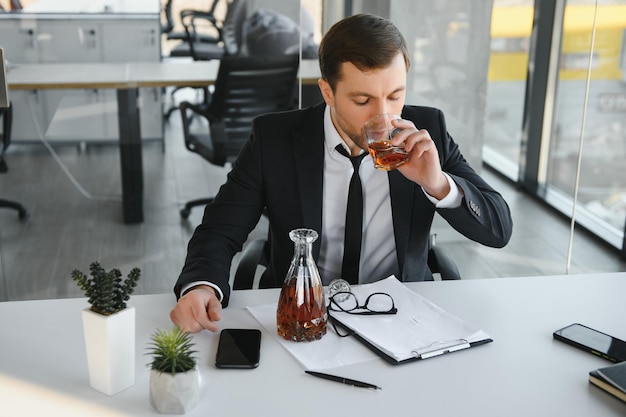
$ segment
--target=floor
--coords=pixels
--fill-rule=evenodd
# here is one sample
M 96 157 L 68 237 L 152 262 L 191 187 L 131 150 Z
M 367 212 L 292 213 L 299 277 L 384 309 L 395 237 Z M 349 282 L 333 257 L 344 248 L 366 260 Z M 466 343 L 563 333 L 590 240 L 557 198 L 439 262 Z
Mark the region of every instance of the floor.
M 13 144 L 6 158 L 10 171 L 0 176 L 0 197 L 19 201 L 27 207 L 31 217 L 25 222 L 20 222 L 15 211 L 0 208 L 0 301 L 76 297 L 83 295 L 69 276 L 74 269 L 87 272 L 91 262 L 97 260 L 107 269 L 119 268 L 125 276 L 134 265 L 141 268 L 143 276 L 136 290 L 137 294 L 170 292 L 183 264 L 188 240 L 202 216 L 201 208 L 194 209 L 188 221 L 180 219 L 179 210 L 186 200 L 215 194 L 226 177 L 227 168 L 215 167 L 185 149 L 179 115 L 175 113 L 165 128 L 165 142 L 147 142 L 143 148 L 145 222 L 137 225 L 124 225 L 122 219 L 119 150 L 114 144 L 53 146 L 51 151 L 40 144 Z M 483 247 L 459 235 L 439 218 L 434 227 L 438 244 L 448 249 L 457 262 L 464 279 L 495 278 L 593 272 L 626 271 L 626 262 L 620 260 L 617 252 L 581 230 L 575 229 L 570 267 L 567 265 L 570 229 L 569 221 L 519 190 L 508 181 L 483 167 L 482 174 L 508 200 L 514 220 L 514 232 L 510 244 L 502 250 Z M 261 223 L 250 238 L 265 236 L 267 224 Z

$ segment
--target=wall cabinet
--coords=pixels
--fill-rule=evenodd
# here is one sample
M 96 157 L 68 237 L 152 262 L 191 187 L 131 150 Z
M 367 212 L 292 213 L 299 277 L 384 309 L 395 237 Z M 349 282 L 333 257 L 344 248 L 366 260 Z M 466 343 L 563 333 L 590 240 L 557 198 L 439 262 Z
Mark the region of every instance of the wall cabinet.
M 0 47 L 4 48 L 6 60 L 19 71 L 19 63 L 82 63 L 105 62 L 155 62 L 161 60 L 160 31 L 159 13 L 133 14 L 25 14 L 0 14 Z M 116 94 L 114 90 L 49 90 L 45 91 L 11 91 L 10 96 L 14 106 L 13 137 L 15 141 L 37 141 L 41 138 L 60 141 L 105 141 L 117 139 Z M 144 88 L 140 90 L 141 110 L 141 134 L 143 139 L 163 139 L 162 94 L 159 88 Z M 61 124 L 54 127 L 59 117 Z

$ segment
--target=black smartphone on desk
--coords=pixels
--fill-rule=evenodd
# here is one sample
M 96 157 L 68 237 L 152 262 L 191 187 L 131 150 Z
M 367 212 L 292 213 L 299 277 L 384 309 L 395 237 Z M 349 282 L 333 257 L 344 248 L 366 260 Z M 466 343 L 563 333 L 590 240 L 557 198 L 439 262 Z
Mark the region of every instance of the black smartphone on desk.
M 614 362 L 619 362 L 626 361 L 626 342 L 622 340 L 578 323 L 575 323 L 558 330 L 553 333 L 554 338 L 561 341 Z
M 260 359 L 261 330 L 256 329 L 223 329 L 221 332 L 217 351 L 215 364 L 217 368 L 230 368 L 249 369 L 258 367 Z

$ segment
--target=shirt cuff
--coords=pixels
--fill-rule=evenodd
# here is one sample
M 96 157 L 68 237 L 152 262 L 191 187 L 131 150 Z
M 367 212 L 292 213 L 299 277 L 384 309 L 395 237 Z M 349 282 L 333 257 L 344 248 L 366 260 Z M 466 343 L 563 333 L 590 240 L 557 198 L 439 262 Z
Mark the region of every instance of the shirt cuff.
M 206 285 L 214 289 L 219 300 L 220 301 L 224 300 L 223 299 L 223 294 L 220 288 L 216 285 L 210 282 L 206 281 L 196 281 L 182 286 L 181 291 L 181 297 L 185 295 L 192 288 L 199 285 Z
M 443 173 L 447 180 L 450 187 L 450 191 L 444 198 L 440 200 L 430 195 L 422 188 L 422 190 L 427 198 L 434 204 L 436 208 L 455 208 L 460 207 L 462 201 L 463 195 L 460 190 L 458 186 L 447 173 Z

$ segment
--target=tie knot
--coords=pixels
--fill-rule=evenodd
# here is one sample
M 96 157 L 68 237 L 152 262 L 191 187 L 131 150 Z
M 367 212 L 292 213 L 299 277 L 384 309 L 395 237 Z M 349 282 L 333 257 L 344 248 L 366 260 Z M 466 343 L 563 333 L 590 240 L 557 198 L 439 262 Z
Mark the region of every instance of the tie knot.
M 366 152 L 362 153 L 357 156 L 352 157 L 347 151 L 341 144 L 340 144 L 336 146 L 336 150 L 342 155 L 347 158 L 351 161 L 356 172 L 362 160 L 367 154 Z

